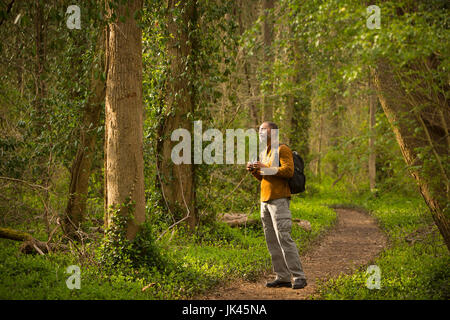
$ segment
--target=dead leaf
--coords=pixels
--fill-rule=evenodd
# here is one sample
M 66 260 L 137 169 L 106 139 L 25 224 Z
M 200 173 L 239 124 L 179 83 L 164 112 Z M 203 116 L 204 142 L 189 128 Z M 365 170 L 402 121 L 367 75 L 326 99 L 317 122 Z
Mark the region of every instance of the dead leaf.
M 156 284 L 157 283 L 151 283 L 146 286 L 142 288 L 142 292 L 143 292 L 149 288 Z

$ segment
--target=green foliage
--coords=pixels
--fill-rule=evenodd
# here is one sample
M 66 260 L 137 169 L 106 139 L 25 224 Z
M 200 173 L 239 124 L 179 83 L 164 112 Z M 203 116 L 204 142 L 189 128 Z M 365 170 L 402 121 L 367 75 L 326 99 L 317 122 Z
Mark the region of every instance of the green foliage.
M 203 224 L 192 234 L 182 226 L 176 226 L 156 242 L 154 236 L 158 231 L 151 218 L 149 223 L 143 226 L 133 242 L 123 241 L 123 228 L 112 229 L 107 234 L 118 236 L 118 242 L 114 244 L 121 256 L 114 256 L 114 250 L 109 251 L 107 256 L 98 255 L 100 264 L 85 263 L 81 265 L 81 290 L 68 290 L 64 282 L 69 275 L 64 272 L 67 266 L 79 263 L 76 256 L 64 253 L 30 256 L 17 253 L 18 244 L 7 240 L 0 240 L 0 297 L 12 299 L 176 299 L 195 296 L 231 279 L 242 278 L 252 281 L 272 267 L 260 224 L 250 227 L 232 228 L 222 223 Z M 437 232 L 422 200 L 392 193 L 381 193 L 377 199 L 367 193 L 356 195 L 347 192 L 344 187 L 331 187 L 331 182 L 318 184 L 311 180 L 306 194 L 294 197 L 291 207 L 293 217 L 311 221 L 312 231 L 308 232 L 294 224 L 292 235 L 302 253 L 316 238 L 335 223 L 336 213 L 327 206 L 341 204 L 355 204 L 369 209 L 389 236 L 390 246 L 373 263 L 381 268 L 381 290 L 368 290 L 365 285 L 367 277 L 364 266 L 352 275 L 342 276 L 319 286 L 322 299 L 448 299 L 448 254 L 441 238 Z M 259 213 L 255 210 L 250 216 L 258 217 Z M 124 224 L 125 219 L 121 219 L 116 225 Z M 141 291 L 148 284 L 148 289 Z
M 205 292 L 214 286 L 232 279 L 242 278 L 252 281 L 256 280 L 263 272 L 270 270 L 271 265 L 261 226 L 232 228 L 222 223 L 202 225 L 192 234 L 182 226 L 176 226 L 158 242 L 154 240 L 155 225 L 151 223 L 143 225 L 133 241 L 126 241 L 124 230 L 126 220 L 118 213 L 111 227 L 97 251 L 96 262 L 81 264 L 81 290 L 69 290 L 64 283 L 69 275 L 64 273 L 66 266 L 80 263 L 75 255 L 63 253 L 29 256 L 17 253 L 18 244 L 7 240 L 0 240 L 0 297 L 10 299 L 174 299 L 190 297 Z M 331 209 L 319 204 L 321 200 L 314 203 L 301 203 L 299 199 L 292 202 L 292 216 L 310 220 L 312 225 L 311 234 L 293 225 L 293 236 L 300 250 L 304 251 L 315 238 L 333 225 L 335 214 Z M 148 284 L 148 289 L 141 291 Z
M 110 209 L 111 221 L 108 228 L 106 228 L 104 236 L 98 250 L 98 260 L 104 271 L 108 273 L 131 268 L 136 268 L 143 267 L 150 268 L 155 267 L 160 269 L 167 263 L 164 259 L 155 243 L 154 233 L 155 231 L 153 226 L 147 222 L 141 225 L 136 237 L 132 240 L 127 240 L 127 229 L 128 223 L 132 218 L 134 210 L 134 203 L 128 199 L 119 209 Z
M 322 288 L 322 293 L 321 298 L 326 299 L 343 299 L 372 300 L 379 299 L 383 300 L 392 299 L 398 300 L 431 299 L 447 300 L 450 296 L 450 288 L 448 282 L 450 275 L 448 270 L 449 258 L 443 251 L 437 256 L 431 253 L 429 248 L 426 248 L 422 245 L 416 245 L 413 247 L 406 246 L 402 248 L 392 249 L 382 254 L 376 263 L 381 268 L 381 289 L 367 289 L 366 284 L 368 277 L 363 267 L 355 274 L 347 276 L 342 275 L 338 278 L 330 281 L 326 284 L 326 288 Z
M 113 269 L 123 267 L 131 264 L 131 254 L 132 248 L 131 241 L 128 240 L 126 236 L 127 232 L 127 226 L 130 219 L 131 212 L 127 210 L 133 210 L 133 205 L 129 201 L 117 209 L 110 208 L 109 211 L 111 222 L 105 231 L 105 235 L 99 248 L 99 260 L 100 264 L 105 266 L 108 269 Z
M 318 298 L 325 299 L 448 299 L 450 295 L 449 279 L 450 273 L 448 268 L 450 257 L 436 226 L 432 225 L 430 215 L 422 199 L 399 196 L 392 194 L 385 194 L 377 199 L 362 196 L 356 199 L 358 203 L 371 210 L 371 214 L 376 218 L 383 229 L 388 234 L 390 244 L 388 249 L 381 253 L 371 264 L 377 265 L 381 271 L 381 289 L 367 289 L 366 284 L 368 277 L 366 273 L 366 266 L 362 266 L 357 272 L 351 275 L 342 275 L 337 278 L 321 284 Z
M 276 36 L 270 49 L 262 46 L 263 16 L 249 21 L 236 1 L 197 1 L 194 23 L 188 26 L 193 49 L 184 62 L 188 68 L 187 87 L 193 95 L 194 111 L 183 116 L 220 130 L 250 127 L 248 105 L 254 102 L 257 112 L 261 111 L 261 98 L 253 95 L 270 95 L 275 107 L 274 120 L 282 126 L 287 123 L 286 105 L 293 101 L 294 109 L 290 146 L 300 152 L 308 162 L 321 158 L 319 181 L 307 165 L 307 192 L 294 197 L 291 206 L 293 217 L 311 221 L 312 229 L 309 233 L 294 223 L 292 233 L 301 253 L 336 221 L 336 213 L 326 205 L 357 204 L 370 210 L 390 237 L 390 246 L 375 262 L 382 270 L 382 290 L 367 290 L 364 267 L 353 275 L 340 277 L 323 285 L 321 295 L 328 299 L 449 299 L 448 255 L 422 200 L 410 195 L 417 190 L 408 173 L 390 125 L 379 107 L 376 116 L 375 138 L 378 198 L 368 193 L 367 170 L 369 129 L 366 99 L 369 71 L 381 60 L 387 61 L 410 98 L 415 94 L 448 98 L 449 42 L 447 1 L 385 1 L 381 3 L 381 30 L 366 28 L 366 4 L 350 0 L 282 0 L 277 3 L 274 29 Z M 158 185 L 157 159 L 159 143 L 161 124 L 177 110 L 167 110 L 168 91 L 170 59 L 167 45 L 169 38 L 167 8 L 162 1 L 148 0 L 137 15 L 143 30 L 144 152 L 147 220 L 133 241 L 126 240 L 126 227 L 133 209 L 129 202 L 112 215 L 113 222 L 99 245 L 92 240 L 86 245 L 96 261 L 85 261 L 70 253 L 57 253 L 44 256 L 26 256 L 18 253 L 18 243 L 0 239 L 0 299 L 169 299 L 190 297 L 222 282 L 238 277 L 253 280 L 271 266 L 260 224 L 233 228 L 216 221 L 218 213 L 243 212 L 258 219 L 258 190 L 255 181 L 241 165 L 195 165 L 196 207 L 200 215 L 200 224 L 193 234 L 180 225 L 167 229 L 181 217 L 182 212 L 167 213 Z M 50 194 L 19 184 L 2 181 L 0 203 L 2 223 L 26 229 L 39 239 L 49 239 L 43 220 L 43 199 L 52 214 L 64 212 L 69 180 L 68 171 L 80 142 L 78 136 L 83 112 L 91 93 L 89 89 L 91 71 L 99 66 L 101 57 L 96 46 L 96 40 L 104 26 L 104 6 L 98 1 L 83 1 L 82 32 L 66 29 L 64 12 L 68 1 L 42 4 L 45 21 L 46 56 L 41 76 L 46 88 L 41 110 L 36 107 L 36 54 L 34 16 L 25 14 L 16 25 L 2 8 L 0 16 L 5 22 L 0 29 L 2 65 L 0 76 L 0 175 L 15 178 L 50 187 Z M 97 142 L 88 194 L 87 217 L 83 228 L 100 226 L 103 216 L 103 169 L 101 165 L 104 129 L 102 124 L 97 130 Z M 65 285 L 65 268 L 71 264 L 82 264 L 82 290 L 69 290 Z M 319 118 L 324 121 L 330 139 L 320 153 L 314 149 L 313 130 L 319 127 Z M 33 3 L 16 2 L 14 11 L 35 12 Z M 171 14 L 183 30 L 181 6 L 177 5 Z M 427 159 L 433 150 L 428 147 L 417 149 L 419 159 Z M 433 158 L 419 169 L 429 170 L 438 165 Z M 265 50 L 274 56 L 273 62 L 261 62 Z M 430 105 L 426 101 L 414 107 L 415 113 Z M 418 127 L 413 130 L 417 137 L 425 136 L 424 130 Z M 108 1 L 109 6 L 116 7 L 119 1 Z M 437 174 L 432 182 L 443 183 Z M 98 71 L 96 77 L 105 78 L 105 73 Z M 167 231 L 160 240 L 155 237 Z

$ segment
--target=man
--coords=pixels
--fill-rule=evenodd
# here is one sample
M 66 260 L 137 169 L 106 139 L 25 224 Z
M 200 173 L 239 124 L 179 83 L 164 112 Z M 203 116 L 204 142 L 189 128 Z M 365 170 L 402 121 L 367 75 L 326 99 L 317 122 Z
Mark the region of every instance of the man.
M 284 145 L 279 146 L 278 150 L 272 150 L 271 145 L 278 146 L 278 141 L 274 141 L 276 134 L 272 140 L 272 130 L 277 133 L 278 127 L 275 123 L 266 121 L 259 127 L 259 133 L 260 141 L 267 141 L 267 145 L 259 157 L 261 161 L 251 162 L 247 163 L 247 170 L 257 179 L 261 182 L 261 217 L 267 246 L 272 259 L 273 271 L 277 274 L 274 281 L 266 283 L 266 287 L 291 287 L 294 289 L 299 289 L 304 288 L 307 284 L 300 260 L 299 254 L 295 243 L 291 237 L 292 217 L 289 207 L 291 195 L 288 182 L 288 179 L 293 176 L 294 170 L 294 166 L 292 152 L 288 146 Z M 291 283 L 291 275 L 293 279 L 293 283 Z

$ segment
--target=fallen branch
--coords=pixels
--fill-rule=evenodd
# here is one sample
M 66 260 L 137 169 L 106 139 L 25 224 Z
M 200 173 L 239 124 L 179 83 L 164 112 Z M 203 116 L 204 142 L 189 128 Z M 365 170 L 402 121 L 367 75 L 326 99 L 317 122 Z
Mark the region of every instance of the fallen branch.
M 11 239 L 9 240 L 26 241 L 31 240 L 34 238 L 28 233 L 24 232 L 8 228 L 1 228 L 0 226 L 0 238 Z
M 248 225 L 246 226 L 258 224 L 260 221 L 257 219 L 248 217 L 246 214 L 236 213 L 226 213 L 219 216 L 219 220 L 226 223 L 227 224 L 232 227 L 238 227 L 244 225 Z
M 222 201 L 226 199 L 232 194 L 233 194 L 233 193 L 249 175 L 245 175 L 232 191 L 224 197 Z
M 334 187 L 344 176 L 347 172 L 348 171 L 343 171 L 345 172 L 342 172 L 338 178 L 332 183 L 332 187 Z
M 170 226 L 158 237 L 156 241 L 159 241 L 169 230 L 173 228 L 177 225 L 184 221 L 188 218 L 190 217 L 188 215 L 184 217 L 180 220 L 176 222 Z
M 30 187 L 35 189 L 39 189 L 48 190 L 49 188 L 50 187 L 45 187 L 40 185 L 34 184 L 30 182 L 24 180 L 8 177 L 0 176 L 0 179 L 5 180 L 11 181 L 18 182 L 22 183 Z
M 227 224 L 232 227 L 236 227 L 254 225 L 259 224 L 261 220 L 257 219 L 248 217 L 245 213 L 226 213 L 219 216 L 219 220 Z M 309 221 L 297 218 L 293 218 L 291 222 L 295 223 L 303 229 L 307 231 L 311 231 L 311 224 Z
M 56 251 L 61 251 L 69 249 L 66 245 L 55 243 L 51 243 L 43 242 L 34 238 L 31 234 L 25 232 L 12 229 L 8 228 L 4 228 L 0 227 L 0 238 L 18 241 L 24 241 L 19 250 L 23 253 L 27 254 L 34 253 L 38 253 L 42 255 L 49 252 Z

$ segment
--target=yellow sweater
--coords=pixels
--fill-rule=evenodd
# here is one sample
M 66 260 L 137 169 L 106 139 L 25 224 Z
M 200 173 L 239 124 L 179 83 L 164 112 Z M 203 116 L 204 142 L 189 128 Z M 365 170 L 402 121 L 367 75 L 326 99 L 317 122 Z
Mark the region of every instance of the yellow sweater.
M 291 195 L 288 183 L 288 179 L 292 177 L 294 173 L 294 166 L 292 152 L 287 145 L 279 145 L 279 157 L 280 165 L 275 175 L 262 175 L 260 170 L 255 170 L 251 174 L 261 182 L 261 193 L 260 198 L 261 202 L 288 197 L 290 198 Z M 267 149 L 262 152 L 260 159 L 262 163 L 272 168 L 272 163 L 275 157 L 271 149 L 267 155 Z

